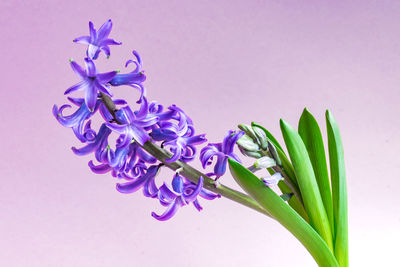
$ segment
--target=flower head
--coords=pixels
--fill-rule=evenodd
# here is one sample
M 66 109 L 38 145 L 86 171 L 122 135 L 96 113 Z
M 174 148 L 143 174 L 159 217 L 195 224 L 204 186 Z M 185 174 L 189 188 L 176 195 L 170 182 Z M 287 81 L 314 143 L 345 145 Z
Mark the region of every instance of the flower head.
M 138 141 L 137 142 L 142 145 L 150 139 L 150 138 L 145 128 L 153 125 L 157 123 L 158 119 L 156 115 L 149 114 L 148 107 L 148 103 L 146 98 L 143 98 L 140 109 L 134 113 L 129 106 L 121 108 L 116 115 L 118 119 L 122 124 L 118 125 L 111 123 L 107 123 L 107 127 L 116 132 L 123 135 L 123 139 L 119 146 L 122 147 L 128 146 L 132 140 Z
M 76 74 L 83 80 L 75 85 L 67 89 L 64 94 L 69 94 L 72 92 L 85 90 L 85 102 L 89 110 L 93 110 L 97 100 L 98 92 L 99 91 L 112 97 L 112 94 L 109 90 L 108 85 L 105 84 L 110 81 L 117 73 L 116 71 L 113 71 L 105 73 L 97 73 L 97 71 L 94 62 L 90 59 L 86 58 L 85 61 L 86 67 L 86 71 L 78 64 L 72 60 L 70 61 L 71 67 Z
M 178 116 L 178 122 L 180 123 L 176 124 L 170 121 L 163 121 L 159 123 L 160 128 L 154 129 L 151 134 L 152 138 L 157 141 L 164 141 L 164 147 L 168 147 L 173 154 L 172 158 L 165 160 L 168 162 L 173 162 L 180 159 L 185 162 L 187 162 L 193 159 L 195 155 L 196 151 L 195 145 L 203 143 L 206 141 L 204 134 L 195 136 L 194 134 L 195 132 L 191 119 L 185 114 L 183 110 L 175 106 L 173 106 L 169 109 L 175 111 Z
M 214 173 L 217 178 L 221 176 L 225 173 L 228 157 L 232 158 L 240 163 L 240 160 L 237 155 L 233 153 L 234 146 L 239 138 L 245 134 L 242 130 L 237 132 L 230 130 L 225 137 L 222 143 L 217 143 L 209 144 L 201 150 L 200 157 L 202 164 L 203 168 L 212 163 L 213 157 L 216 156 L 217 158 L 217 162 L 214 168 Z
M 108 37 L 111 31 L 112 27 L 112 22 L 113 21 L 109 20 L 103 24 L 97 32 L 93 24 L 90 20 L 89 25 L 90 36 L 82 36 L 77 38 L 73 40 L 74 42 L 88 45 L 87 54 L 88 58 L 93 59 L 93 60 L 97 59 L 100 52 L 103 51 L 108 58 L 110 55 L 110 50 L 109 45 L 121 45 L 122 43 L 109 38 Z
M 176 174 L 172 181 L 172 190 L 168 185 L 164 183 L 159 189 L 158 198 L 162 206 L 167 206 L 166 211 L 162 215 L 158 215 L 154 212 L 152 212 L 152 216 L 156 219 L 162 221 L 168 220 L 174 216 L 180 207 L 187 205 L 190 203 L 197 201 L 197 197 L 203 189 L 203 178 L 201 175 L 197 185 L 186 181 L 177 173 Z
M 53 107 L 53 114 L 59 123 L 64 126 L 72 129 L 74 133 L 79 140 L 84 143 L 88 141 L 84 133 L 88 130 L 88 126 L 84 131 L 84 125 L 85 121 L 89 119 L 94 113 L 97 109 L 100 103 L 99 101 L 94 107 L 93 111 L 90 111 L 86 105 L 83 99 L 75 98 L 68 98 L 71 102 L 75 104 L 80 106 L 73 114 L 66 116 L 63 115 L 63 110 L 67 108 L 71 108 L 71 105 L 62 105 L 59 109 L 56 104 Z
M 133 55 L 135 56 L 136 60 L 128 60 L 125 65 L 125 67 L 129 67 L 127 66 L 132 63 L 136 66 L 135 68 L 132 72 L 124 74 L 117 74 L 110 82 L 111 85 L 116 86 L 127 85 L 135 88 L 139 90 L 141 94 L 140 98 L 138 102 L 139 104 L 145 95 L 145 90 L 142 84 L 146 79 L 146 77 L 142 70 L 142 61 L 139 55 L 136 51 L 132 51 Z

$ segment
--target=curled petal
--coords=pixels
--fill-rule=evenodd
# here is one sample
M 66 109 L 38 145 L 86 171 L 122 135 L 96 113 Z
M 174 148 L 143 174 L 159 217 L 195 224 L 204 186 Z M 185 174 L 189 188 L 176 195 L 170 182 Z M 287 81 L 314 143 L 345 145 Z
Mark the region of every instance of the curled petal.
M 208 200 L 212 200 L 216 198 L 220 198 L 221 196 L 203 188 L 200 192 L 199 195 L 201 197 Z
M 164 183 L 159 189 L 158 196 L 160 201 L 168 202 L 169 203 L 173 201 L 173 200 L 179 196 L 180 195 L 176 193 L 172 190 Z
M 154 212 L 152 212 L 152 216 L 156 219 L 160 221 L 164 221 L 169 219 L 173 217 L 176 213 L 178 211 L 179 207 L 183 206 L 183 205 L 182 201 L 178 198 L 177 198 L 169 205 L 167 209 L 162 215 L 158 215 Z
M 185 195 L 185 192 L 184 195 L 184 199 L 188 202 L 193 202 L 197 197 L 201 191 L 203 187 L 203 177 L 201 176 L 200 175 L 199 180 L 197 186 L 190 194 Z
M 201 211 L 203 208 L 200 204 L 198 200 L 195 200 L 193 203 L 193 204 L 198 211 Z
M 131 182 L 129 182 L 122 184 L 118 183 L 116 186 L 116 188 L 119 192 L 127 194 L 127 193 L 131 193 L 135 192 L 141 188 L 144 184 L 146 180 L 146 175 L 144 175 Z
M 99 174 L 103 174 L 108 172 L 112 169 L 111 168 L 108 164 L 101 164 L 96 166 L 92 161 L 89 161 L 88 166 L 89 164 L 90 169 L 95 173 Z

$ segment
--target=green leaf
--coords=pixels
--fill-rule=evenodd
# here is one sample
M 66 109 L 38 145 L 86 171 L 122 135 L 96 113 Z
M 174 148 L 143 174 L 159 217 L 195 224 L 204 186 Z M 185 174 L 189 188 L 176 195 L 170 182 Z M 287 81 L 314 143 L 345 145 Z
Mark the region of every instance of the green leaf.
M 337 261 L 323 239 L 318 234 L 309 224 L 288 205 L 270 188 L 264 185 L 262 181 L 246 168 L 237 162 L 229 158 L 229 165 L 232 175 L 238 184 L 253 198 L 275 218 L 280 223 L 294 235 L 306 248 L 315 259 L 319 266 L 338 266 Z
M 334 218 L 335 248 L 335 255 L 340 265 L 340 266 L 348 267 L 348 228 L 347 197 L 347 193 L 345 171 L 343 147 L 338 127 L 336 122 L 333 116 L 329 110 L 326 111 L 326 116 L 328 139 L 329 156 L 331 176 Z
M 324 146 L 321 132 L 317 122 L 311 113 L 305 108 L 299 121 L 298 131 L 307 149 L 312 165 L 316 178 L 321 195 L 324 205 L 331 227 L 331 231 L 333 231 L 333 211 L 332 198 L 330 184 L 326 159 Z
M 300 136 L 294 128 L 281 119 L 280 124 L 286 146 L 293 165 L 299 186 L 303 200 L 305 209 L 308 215 L 311 224 L 326 242 L 329 248 L 333 251 L 333 247 L 332 234 L 329 222 L 323 203 L 309 156 L 305 146 Z

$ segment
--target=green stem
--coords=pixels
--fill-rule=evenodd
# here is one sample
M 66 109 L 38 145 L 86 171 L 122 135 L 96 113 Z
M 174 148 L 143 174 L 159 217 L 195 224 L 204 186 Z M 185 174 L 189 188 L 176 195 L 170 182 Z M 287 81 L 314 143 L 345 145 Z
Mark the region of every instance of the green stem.
M 148 140 L 142 147 L 143 149 L 156 158 L 169 168 L 175 171 L 179 171 L 180 174 L 196 184 L 201 176 L 203 177 L 203 186 L 208 190 L 248 207 L 272 218 L 270 214 L 263 208 L 253 199 L 247 195 L 223 185 L 187 164 L 179 160 L 171 163 L 166 162 L 165 159 L 171 158 L 171 154 L 159 146 Z M 101 98 L 104 104 L 113 117 L 114 118 L 114 122 L 120 124 L 120 123 L 115 115 L 116 109 L 115 105 L 110 97 L 100 92 Z
M 254 200 L 250 197 L 240 192 L 223 185 L 194 168 L 187 164 L 179 160 L 171 163 L 166 162 L 165 160 L 171 157 L 170 153 L 166 151 L 162 148 L 150 141 L 148 141 L 141 147 L 146 151 L 153 156 L 162 162 L 169 168 L 175 171 L 179 170 L 179 174 L 180 174 L 196 184 L 201 176 L 203 177 L 203 187 L 211 191 L 243 205 L 253 209 L 259 212 L 271 217 L 269 213 L 263 208 Z

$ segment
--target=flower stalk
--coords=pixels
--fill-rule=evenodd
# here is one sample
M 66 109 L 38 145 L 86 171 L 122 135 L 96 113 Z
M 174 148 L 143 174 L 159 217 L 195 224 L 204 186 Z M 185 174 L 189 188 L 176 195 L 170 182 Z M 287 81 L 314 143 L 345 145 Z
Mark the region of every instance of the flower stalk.
M 167 151 L 151 141 L 148 141 L 143 144 L 142 148 L 163 163 L 167 167 L 174 171 L 179 171 L 179 174 L 185 177 L 196 184 L 199 180 L 200 176 L 204 178 L 203 186 L 207 189 L 222 196 L 270 217 L 273 217 L 253 199 L 245 194 L 230 188 L 209 177 L 205 174 L 185 163 L 179 160 L 174 162 L 166 162 L 167 159 L 171 158 L 171 154 Z M 120 124 L 115 114 L 117 110 L 115 105 L 110 97 L 106 94 L 100 93 L 101 99 L 108 110 L 113 117 L 113 122 Z

